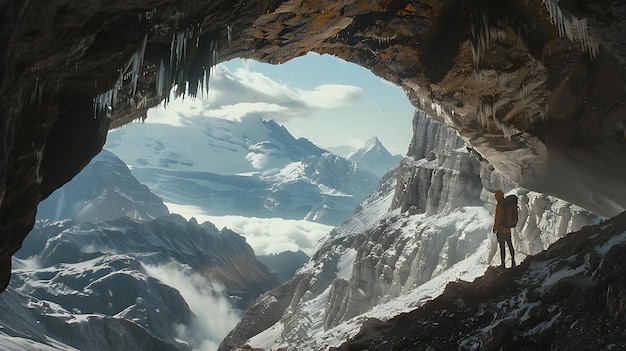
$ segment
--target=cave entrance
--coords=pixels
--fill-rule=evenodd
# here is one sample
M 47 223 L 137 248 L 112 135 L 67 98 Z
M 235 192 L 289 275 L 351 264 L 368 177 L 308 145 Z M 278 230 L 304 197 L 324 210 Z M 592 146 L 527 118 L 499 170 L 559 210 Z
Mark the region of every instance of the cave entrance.
M 245 236 L 258 255 L 301 250 L 311 256 L 318 240 L 335 226 L 347 219 L 376 186 L 385 172 L 396 164 L 406 153 L 413 134 L 411 123 L 415 109 L 402 89 L 381 79 L 367 69 L 331 56 L 310 53 L 279 65 L 274 65 L 236 58 L 213 67 L 207 92 L 200 92 L 194 97 L 180 96 L 149 110 L 144 123 L 132 123 L 110 131 L 104 148 L 120 157 L 131 169 L 134 176 L 162 198 L 172 213 L 177 213 L 188 219 L 194 217 L 200 222 L 209 221 L 220 227 L 227 227 Z M 379 155 L 380 159 L 362 161 L 361 168 L 377 177 L 363 177 L 360 172 L 350 170 L 348 161 L 320 157 L 314 149 L 318 147 L 346 159 L 351 152 L 377 141 L 394 157 Z M 305 138 L 316 146 L 310 146 L 298 138 Z M 307 160 L 296 166 L 304 156 Z

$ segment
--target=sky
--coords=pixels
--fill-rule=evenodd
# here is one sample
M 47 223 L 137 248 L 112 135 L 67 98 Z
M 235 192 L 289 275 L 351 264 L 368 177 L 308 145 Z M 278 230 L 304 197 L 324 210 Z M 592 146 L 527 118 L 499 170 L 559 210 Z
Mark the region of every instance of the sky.
M 400 88 L 376 76 L 367 69 L 331 56 L 311 53 L 303 57 L 297 58 L 280 65 L 272 65 L 249 60 L 235 59 L 213 67 L 210 77 L 208 93 L 200 95 L 195 99 L 187 97 L 180 101 L 170 101 L 166 107 L 161 106 L 150 111 L 146 123 L 176 123 L 166 111 L 173 106 L 179 112 L 184 109 L 203 109 L 206 115 L 237 120 L 247 116 L 256 116 L 266 119 L 273 119 L 284 126 L 296 137 L 305 137 L 320 147 L 327 148 L 345 145 L 359 148 L 375 135 L 392 154 L 405 155 L 412 136 L 412 119 L 415 108 L 410 104 L 405 92 Z

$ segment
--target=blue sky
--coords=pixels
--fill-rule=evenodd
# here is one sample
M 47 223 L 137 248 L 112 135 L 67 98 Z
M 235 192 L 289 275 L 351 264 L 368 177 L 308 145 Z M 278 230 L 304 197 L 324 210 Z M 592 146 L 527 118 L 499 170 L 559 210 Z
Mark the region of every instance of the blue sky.
M 412 118 L 415 110 L 402 89 L 376 76 L 367 69 L 330 56 L 310 53 L 306 56 L 294 59 L 280 65 L 273 65 L 247 60 L 235 59 L 213 67 L 209 80 L 208 94 L 200 94 L 195 98 L 188 97 L 171 100 L 166 108 L 159 107 L 149 111 L 146 123 L 155 123 L 179 125 L 176 115 L 200 115 L 235 120 L 250 118 L 273 119 L 284 126 L 296 137 L 305 137 L 320 147 L 329 148 L 346 145 L 356 148 L 362 147 L 370 138 L 376 136 L 392 154 L 405 155 L 412 137 Z
M 386 147 L 394 154 L 405 155 L 412 136 L 412 120 L 414 109 L 402 89 L 383 80 L 364 68 L 327 55 L 310 54 L 297 58 L 280 65 L 273 65 L 251 61 L 233 60 L 222 64 L 214 70 L 209 86 L 209 100 L 212 106 L 220 106 L 224 116 L 228 115 L 238 105 L 239 114 L 242 109 L 249 108 L 264 119 L 272 118 L 284 125 L 295 137 L 304 137 L 323 147 L 332 147 L 340 145 L 361 146 L 371 137 L 377 136 Z M 237 92 L 234 85 L 228 98 L 219 92 L 225 87 L 215 80 L 222 78 L 225 68 L 234 80 L 246 81 L 259 91 L 255 93 L 247 92 Z M 278 101 L 271 91 L 283 91 L 283 95 Z M 249 103 L 245 106 L 236 102 L 238 96 Z M 306 101 L 306 109 L 302 105 L 302 100 Z

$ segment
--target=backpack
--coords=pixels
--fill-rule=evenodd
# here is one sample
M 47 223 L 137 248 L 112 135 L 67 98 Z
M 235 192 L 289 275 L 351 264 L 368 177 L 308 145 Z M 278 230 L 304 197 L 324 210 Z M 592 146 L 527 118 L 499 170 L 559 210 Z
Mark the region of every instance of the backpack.
M 509 195 L 501 202 L 503 209 L 504 215 L 504 219 L 501 224 L 507 228 L 512 228 L 516 227 L 518 220 L 518 197 L 514 195 Z

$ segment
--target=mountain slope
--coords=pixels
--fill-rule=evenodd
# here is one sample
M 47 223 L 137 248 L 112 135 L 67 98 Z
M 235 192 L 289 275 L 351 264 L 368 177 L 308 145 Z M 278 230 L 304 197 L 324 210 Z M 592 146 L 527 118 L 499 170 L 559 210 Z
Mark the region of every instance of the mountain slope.
M 249 118 L 237 122 L 203 116 L 178 116 L 180 126 L 150 123 L 137 128 L 132 126 L 112 131 L 105 147 L 123 156 L 125 162 L 131 165 L 133 175 L 169 203 L 190 205 L 202 208 L 209 215 L 240 215 L 252 217 L 278 217 L 286 219 L 304 219 L 330 225 L 338 225 L 354 213 L 354 208 L 370 194 L 380 179 L 353 162 L 327 152 L 303 138 L 295 139 L 285 128 L 274 121 Z
M 463 281 L 449 283 L 442 295 L 414 310 L 384 322 L 372 319 L 365 322 L 359 334 L 335 350 L 404 350 L 408 349 L 437 350 L 494 350 L 498 349 L 525 350 L 626 350 L 626 334 L 624 330 L 626 307 L 626 286 L 623 281 L 626 273 L 623 263 L 626 253 L 626 212 L 601 224 L 584 228 L 561 239 L 539 254 L 528 257 L 519 267 L 501 272 L 489 267 L 484 275 L 470 283 Z
M 293 277 L 296 271 L 309 261 L 310 257 L 306 255 L 303 251 L 299 251 L 295 252 L 291 251 L 285 251 L 278 254 L 274 254 L 257 256 L 257 259 L 267 267 L 272 272 L 277 276 L 282 284 Z
M 110 131 L 105 148 L 120 156 L 131 168 L 145 168 L 176 171 L 208 172 L 220 175 L 230 175 L 254 173 L 272 173 L 292 162 L 298 161 L 303 157 L 323 154 L 325 151 L 304 138 L 296 139 L 282 126 L 272 120 L 262 120 L 258 118 L 245 118 L 238 122 L 219 118 L 204 116 L 200 113 L 189 115 L 175 114 L 172 119 L 178 118 L 178 125 L 173 125 L 156 123 L 134 124 Z
M 255 257 L 252 249 L 241 236 L 227 229 L 219 230 L 209 223 L 198 224 L 194 221 L 187 221 L 178 215 L 168 215 L 149 222 L 138 221 L 125 217 L 96 224 L 67 221 L 39 221 L 14 258 L 14 274 L 10 288 L 14 295 L 0 295 L 1 299 L 13 297 L 12 309 L 28 309 L 33 322 L 14 323 L 11 313 L 0 316 L 0 324 L 7 335 L 27 337 L 42 344 L 53 345 L 51 340 L 80 349 L 127 349 L 131 347 L 138 350 L 199 348 L 203 344 L 217 344 L 231 323 L 236 323 L 238 313 L 246 308 L 263 292 L 277 285 L 278 281 Z
M 382 178 L 390 169 L 398 164 L 402 160 L 402 156 L 398 155 L 392 155 L 389 152 L 375 136 L 366 142 L 361 148 L 350 153 L 345 158 L 358 163 L 364 168 Z
M 90 222 L 95 223 L 124 216 L 140 220 L 151 220 L 170 213 L 161 198 L 150 191 L 147 186 L 139 183 L 122 160 L 112 153 L 103 149 L 78 175 L 38 205 L 37 219 L 50 219 L 55 220 L 70 219 L 81 222 Z

